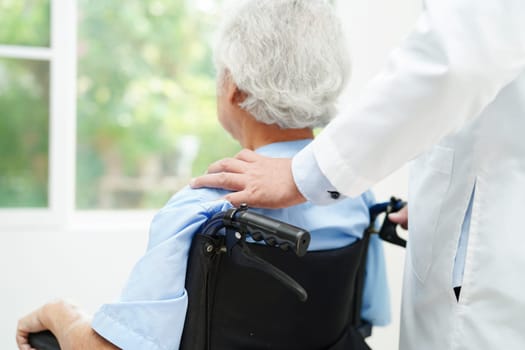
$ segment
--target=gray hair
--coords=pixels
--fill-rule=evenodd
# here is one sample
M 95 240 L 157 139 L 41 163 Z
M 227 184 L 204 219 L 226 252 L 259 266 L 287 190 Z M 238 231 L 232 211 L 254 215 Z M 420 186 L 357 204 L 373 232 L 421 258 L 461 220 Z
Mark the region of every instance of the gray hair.
M 215 63 L 220 83 L 228 76 L 247 97 L 240 105 L 259 121 L 268 124 L 277 124 L 283 128 L 299 128 L 324 126 L 334 117 L 336 100 L 345 86 L 350 74 L 350 60 L 341 25 L 331 6 L 322 0 L 238 0 L 236 9 L 222 25 L 215 50 Z

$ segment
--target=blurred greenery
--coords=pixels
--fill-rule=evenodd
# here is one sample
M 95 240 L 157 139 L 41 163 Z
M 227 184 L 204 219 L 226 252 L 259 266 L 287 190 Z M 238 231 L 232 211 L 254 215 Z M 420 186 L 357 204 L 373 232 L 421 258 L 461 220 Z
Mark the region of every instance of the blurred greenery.
M 239 147 L 221 128 L 216 119 L 215 92 L 215 79 L 210 41 L 218 20 L 212 11 L 219 1 L 157 0 L 127 1 L 124 7 L 120 1 L 101 1 L 79 0 L 78 123 L 77 204 L 79 208 L 122 207 L 158 207 L 193 175 L 201 174 L 213 160 L 236 153 Z M 191 156 L 191 148 L 198 146 L 197 158 Z M 189 145 L 180 140 L 188 140 L 188 136 L 193 136 Z
M 46 62 L 0 58 L 0 207 L 48 207 L 48 151 L 49 87 L 49 64 Z M 19 45 L 50 46 L 50 11 L 49 0 L 0 0 L 0 45 Z
M 219 21 L 215 11 L 221 0 L 135 0 L 124 2 L 113 0 L 78 0 L 78 30 L 77 199 L 77 207 L 85 209 L 159 207 L 192 176 L 202 173 L 212 161 L 237 152 L 240 148 L 220 126 L 216 120 L 215 81 L 210 41 Z M 24 60 L 0 59 L 0 207 L 47 207 L 48 169 L 49 63 Z M 0 0 L 0 44 L 48 46 L 50 33 L 49 0 Z
M 0 207 L 46 207 L 48 203 L 48 135 L 49 87 L 49 63 L 27 60 L 0 59 Z
M 45 46 L 46 47 L 50 45 L 50 0 L 0 0 L 0 44 L 17 45 Z

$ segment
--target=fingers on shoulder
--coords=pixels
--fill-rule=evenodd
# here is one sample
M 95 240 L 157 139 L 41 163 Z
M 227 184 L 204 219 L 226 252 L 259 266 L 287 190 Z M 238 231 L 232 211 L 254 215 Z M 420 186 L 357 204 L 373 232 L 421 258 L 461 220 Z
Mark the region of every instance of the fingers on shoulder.
M 262 156 L 253 151 L 246 149 L 242 149 L 235 157 L 235 158 L 246 162 L 254 162 L 260 159 Z
M 200 188 L 204 187 L 215 188 L 221 188 L 227 190 L 234 191 L 238 191 L 244 189 L 245 185 L 244 176 L 239 174 L 222 172 L 218 172 L 220 173 L 207 174 L 196 178 L 192 180 L 190 184 L 192 188 Z
M 250 194 L 248 191 L 240 191 L 238 192 L 234 192 L 229 194 L 225 196 L 225 199 L 230 202 L 233 206 L 238 207 L 242 204 L 246 204 L 249 206 L 256 206 L 256 203 L 252 200 L 254 199 Z
M 244 172 L 245 168 L 245 161 L 240 160 L 235 158 L 225 158 L 212 163 L 208 168 L 208 173 L 219 173 L 223 172 L 236 173 L 240 173 Z

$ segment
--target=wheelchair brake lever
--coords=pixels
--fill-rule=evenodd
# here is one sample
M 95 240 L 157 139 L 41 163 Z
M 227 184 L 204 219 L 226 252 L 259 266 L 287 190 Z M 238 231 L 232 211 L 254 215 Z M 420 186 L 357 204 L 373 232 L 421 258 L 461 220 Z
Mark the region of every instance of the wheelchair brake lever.
M 297 295 L 300 301 L 305 302 L 309 296 L 306 291 L 300 284 L 287 274 L 270 263 L 254 254 L 250 249 L 244 240 L 237 240 L 237 242 L 230 247 L 228 247 L 228 251 L 230 252 L 232 259 L 238 265 L 256 269 L 269 275 L 277 280 Z M 231 244 L 231 243 L 234 238 L 230 236 L 238 233 L 231 229 L 227 231 L 227 242 L 230 241 L 227 246 Z

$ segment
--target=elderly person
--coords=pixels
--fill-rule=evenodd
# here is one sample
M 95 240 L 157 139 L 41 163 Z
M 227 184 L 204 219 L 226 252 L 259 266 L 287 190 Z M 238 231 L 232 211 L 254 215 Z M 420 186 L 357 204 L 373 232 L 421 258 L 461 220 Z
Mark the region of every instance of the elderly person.
M 215 53 L 218 76 L 218 116 L 223 127 L 244 147 L 269 157 L 291 157 L 310 143 L 314 136 L 312 129 L 326 124 L 333 115 L 335 101 L 345 85 L 349 72 L 349 59 L 340 25 L 331 7 L 323 0 L 249 0 L 242 2 L 223 26 Z M 64 302 L 50 303 L 19 321 L 17 338 L 20 349 L 28 349 L 27 334 L 49 328 L 57 337 L 63 349 L 112 349 L 116 347 L 127 349 L 175 349 L 179 346 L 187 308 L 187 296 L 184 286 L 188 254 L 193 237 L 210 217 L 220 211 L 230 208 L 231 204 L 223 199 L 225 191 L 209 189 L 194 190 L 185 188 L 171 198 L 167 204 L 155 217 L 151 226 L 148 250 L 134 268 L 119 300 L 101 307 L 94 317 L 91 323 L 73 307 Z M 373 196 L 368 192 L 359 197 L 340 201 L 331 206 L 317 206 L 307 203 L 285 209 L 260 211 L 266 215 L 308 229 L 312 236 L 310 250 L 321 250 L 343 247 L 361 238 L 364 230 L 369 224 L 369 207 L 373 202 Z M 384 325 L 389 322 L 389 304 L 381 242 L 372 236 L 368 254 L 362 318 L 376 325 Z

